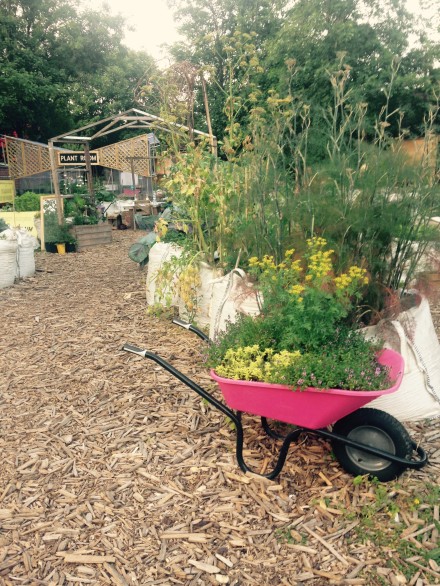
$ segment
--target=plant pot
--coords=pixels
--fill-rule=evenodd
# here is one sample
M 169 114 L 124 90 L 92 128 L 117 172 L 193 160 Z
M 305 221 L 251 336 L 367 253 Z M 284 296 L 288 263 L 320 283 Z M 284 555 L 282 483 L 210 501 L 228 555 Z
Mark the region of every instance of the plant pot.
M 56 246 L 58 254 L 62 255 L 66 254 L 66 244 L 64 243 L 57 243 Z
M 309 387 L 303 390 L 294 390 L 290 387 L 284 385 L 259 382 L 235 380 L 220 377 L 212 370 L 210 375 L 218 384 L 228 406 L 232 409 L 312 429 L 318 429 L 331 424 L 380 396 L 393 393 L 397 390 L 403 377 L 404 363 L 402 356 L 396 352 L 386 349 L 378 357 L 378 362 L 389 367 L 390 371 L 390 379 L 394 381 L 392 386 L 388 389 L 376 391 L 355 391 L 335 389 L 327 389 L 323 390 Z

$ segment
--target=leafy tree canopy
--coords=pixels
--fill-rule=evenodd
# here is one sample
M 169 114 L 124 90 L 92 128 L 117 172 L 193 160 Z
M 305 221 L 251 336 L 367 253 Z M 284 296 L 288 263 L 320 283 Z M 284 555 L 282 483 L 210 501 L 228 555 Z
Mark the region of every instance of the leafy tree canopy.
M 272 87 L 280 96 L 292 95 L 313 107 L 315 120 L 325 123 L 326 112 L 333 104 L 332 74 L 341 68 L 349 72 L 346 84 L 348 104 L 367 103 L 367 127 L 373 135 L 374 121 L 387 103 L 390 112 L 399 108 L 404 114 L 404 124 L 413 135 L 420 135 L 425 115 L 438 94 L 440 45 L 433 34 L 434 24 L 409 13 L 404 0 L 296 0 L 292 3 L 281 0 L 170 0 L 169 4 L 175 8 L 180 31 L 186 40 L 173 46 L 172 53 L 177 61 L 189 61 L 207 72 L 209 102 L 213 120 L 214 133 L 221 139 L 229 133 L 230 122 L 227 112 L 232 96 L 237 99 L 236 110 L 241 110 L 235 120 L 246 120 L 244 104 L 254 108 L 255 101 L 249 101 L 249 95 L 262 99 Z M 319 141 L 319 128 L 315 126 L 316 132 L 311 134 L 311 142 Z M 196 109 L 204 110 L 200 95 L 195 102 Z M 390 121 L 392 132 L 397 132 L 397 120 Z
M 59 133 L 133 106 L 133 90 L 139 78 L 154 67 L 153 59 L 146 54 L 132 52 L 123 46 L 123 22 L 120 18 L 92 10 L 78 12 L 74 0 L 7 0 L 0 4 L 0 74 L 2 81 L 0 88 L 0 131 L 7 134 L 15 131 L 21 137 L 43 141 Z
M 252 75 L 254 82 L 265 86 L 266 78 L 260 75 L 263 71 L 262 64 L 265 57 L 265 46 L 267 41 L 275 36 L 281 27 L 288 0 L 172 0 L 168 3 L 176 9 L 176 18 L 179 24 L 179 31 L 186 40 L 182 43 L 178 43 L 170 49 L 176 61 L 188 61 L 198 66 L 208 80 L 208 95 L 214 134 L 221 137 L 229 122 L 225 111 L 225 103 L 233 90 L 240 100 L 255 89 L 250 83 L 250 67 L 254 74 L 260 72 L 258 76 Z M 204 117 L 196 118 L 196 125 L 203 129 Z M 203 101 L 200 94 L 196 102 L 203 110 Z

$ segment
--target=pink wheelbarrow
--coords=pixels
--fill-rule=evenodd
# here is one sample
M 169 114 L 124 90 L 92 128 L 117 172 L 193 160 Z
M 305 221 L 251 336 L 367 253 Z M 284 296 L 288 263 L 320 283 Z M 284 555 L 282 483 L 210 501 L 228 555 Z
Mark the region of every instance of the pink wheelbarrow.
M 268 436 L 282 442 L 275 465 L 270 473 L 260 475 L 270 479 L 276 478 L 283 469 L 291 443 L 304 433 L 311 434 L 330 441 L 334 455 L 344 469 L 354 475 L 368 475 L 384 482 L 396 478 L 407 468 L 420 469 L 427 463 L 428 457 L 424 450 L 413 441 L 403 425 L 388 413 L 375 409 L 362 407 L 377 397 L 395 392 L 401 383 L 404 369 L 403 357 L 391 350 L 384 350 L 377 359 L 380 363 L 389 367 L 393 387 L 378 391 L 349 391 L 336 389 L 320 390 L 312 388 L 294 392 L 289 386 L 234 380 L 219 377 L 213 370 L 210 377 L 217 382 L 226 404 L 220 401 L 158 355 L 129 344 L 124 344 L 122 350 L 136 354 L 154 361 L 228 417 L 234 423 L 236 432 L 236 459 L 242 471 L 256 473 L 246 463 L 243 456 L 244 434 L 242 420 L 243 413 L 259 416 L 264 430 Z M 268 420 L 280 421 L 294 427 L 285 435 L 281 435 L 272 429 Z M 208 337 L 199 329 L 180 320 L 173 320 L 175 324 L 182 326 L 209 342 Z

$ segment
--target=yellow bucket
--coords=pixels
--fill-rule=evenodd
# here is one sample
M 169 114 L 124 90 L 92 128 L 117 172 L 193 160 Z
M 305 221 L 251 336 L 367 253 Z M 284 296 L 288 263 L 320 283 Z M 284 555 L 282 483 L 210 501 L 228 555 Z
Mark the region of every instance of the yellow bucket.
M 65 243 L 57 243 L 56 245 L 58 254 L 64 255 L 65 253 L 66 255 L 66 248 Z

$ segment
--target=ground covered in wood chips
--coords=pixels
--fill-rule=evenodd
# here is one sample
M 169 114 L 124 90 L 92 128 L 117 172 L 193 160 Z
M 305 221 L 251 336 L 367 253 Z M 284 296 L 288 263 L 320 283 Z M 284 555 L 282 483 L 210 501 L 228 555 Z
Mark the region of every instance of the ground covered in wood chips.
M 0 439 L 0 583 L 7 585 L 113 584 L 119 586 L 160 584 L 209 585 L 214 584 L 248 585 L 404 584 L 420 586 L 440 583 L 439 509 L 440 461 L 440 423 L 425 422 L 407 427 L 430 453 L 431 463 L 421 471 L 407 471 L 395 482 L 380 484 L 348 476 L 333 459 L 328 443 L 303 436 L 291 449 L 281 476 L 274 483 L 241 473 L 234 456 L 235 435 L 224 416 L 154 363 L 120 350 L 125 341 L 155 351 L 205 388 L 215 389 L 200 361 L 201 341 L 192 334 L 146 313 L 145 274 L 126 256 L 130 244 L 139 238 L 139 233 L 115 231 L 110 245 L 64 256 L 38 252 L 36 276 L 0 292 L 1 340 L 0 369 L 1 412 Z M 260 472 L 273 466 L 274 442 L 265 437 L 256 419 L 246 418 L 246 460 Z

